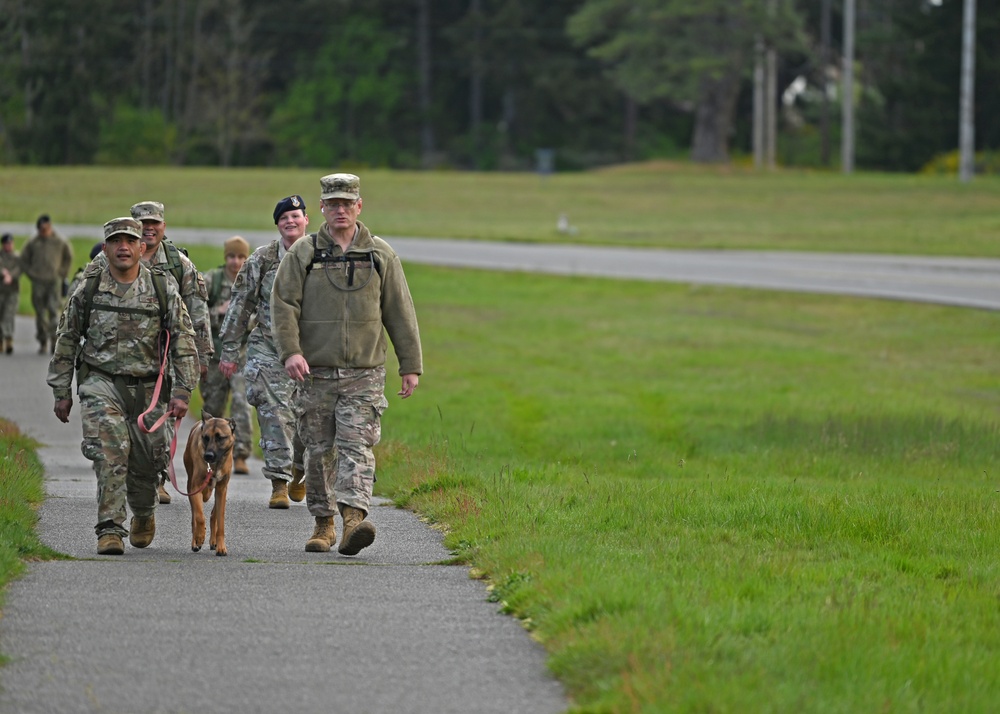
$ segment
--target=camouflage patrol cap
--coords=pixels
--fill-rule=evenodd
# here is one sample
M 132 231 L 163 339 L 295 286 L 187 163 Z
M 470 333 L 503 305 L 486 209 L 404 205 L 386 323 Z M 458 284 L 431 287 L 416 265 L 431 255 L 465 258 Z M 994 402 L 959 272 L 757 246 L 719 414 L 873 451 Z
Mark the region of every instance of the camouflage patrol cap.
M 136 204 L 131 207 L 131 216 L 138 221 L 146 220 L 160 222 L 164 222 L 164 204 L 153 201 L 145 201 Z
M 342 173 L 336 173 L 325 176 L 320 179 L 321 187 L 321 199 L 324 200 L 338 198 L 356 200 L 360 198 L 360 180 L 358 176 L 352 174 Z
M 113 235 L 122 234 L 129 235 L 141 240 L 142 238 L 142 226 L 139 221 L 131 217 L 120 217 L 111 220 L 104 224 L 104 233 L 105 241 Z

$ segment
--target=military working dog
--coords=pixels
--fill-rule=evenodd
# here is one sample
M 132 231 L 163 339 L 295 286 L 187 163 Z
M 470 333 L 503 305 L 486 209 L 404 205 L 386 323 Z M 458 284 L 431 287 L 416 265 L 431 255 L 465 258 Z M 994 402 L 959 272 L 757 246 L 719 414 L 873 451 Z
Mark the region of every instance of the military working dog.
M 233 449 L 235 442 L 235 424 L 233 420 L 213 417 L 203 410 L 202 420 L 194 425 L 189 435 L 183 458 L 184 465 L 188 476 L 187 490 L 192 512 L 192 551 L 197 552 L 203 547 L 206 531 L 203 504 L 210 499 L 214 490 L 216 499 L 211 515 L 210 548 L 216 551 L 216 556 L 227 556 L 224 527 L 227 490 L 233 464 Z

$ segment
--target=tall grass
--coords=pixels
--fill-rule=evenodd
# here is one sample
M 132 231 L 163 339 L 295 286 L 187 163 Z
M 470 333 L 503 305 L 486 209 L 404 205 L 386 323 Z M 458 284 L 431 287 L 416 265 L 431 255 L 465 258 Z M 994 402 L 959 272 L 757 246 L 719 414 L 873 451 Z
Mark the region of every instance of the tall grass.
M 24 561 L 60 557 L 40 542 L 35 531 L 37 520 L 36 510 L 44 498 L 43 471 L 35 452 L 38 446 L 37 442 L 21 434 L 15 425 L 4 419 L 0 419 L 0 604 L 2 604 L 2 591 L 9 582 L 24 571 Z
M 382 236 L 419 236 L 518 241 L 555 241 L 605 245 L 714 249 L 765 249 L 944 255 L 1000 256 L 1000 177 L 979 177 L 967 186 L 947 176 L 908 176 L 861 173 L 852 175 L 790 170 L 762 173 L 728 167 L 702 167 L 680 164 L 648 164 L 545 177 L 521 173 L 491 173 L 362 171 L 363 220 Z M 274 230 L 271 213 L 277 200 L 294 192 L 303 195 L 318 227 L 319 170 L 182 168 L 160 169 L 89 167 L 5 167 L 0 170 L 0 220 L 31 222 L 41 213 L 50 213 L 56 225 L 78 223 L 97 225 L 126 212 L 133 202 L 154 198 L 166 203 L 168 226 Z M 575 231 L 559 233 L 556 220 L 564 213 Z
M 551 653 L 551 668 L 566 684 L 581 712 L 724 712 L 991 711 L 1000 696 L 1000 672 L 993 661 L 1000 642 L 1000 548 L 998 479 L 1000 392 L 992 360 L 1000 346 L 993 313 L 852 299 L 413 267 L 407 270 L 420 315 L 427 369 L 416 398 L 392 406 L 386 415 L 378 487 L 441 524 L 458 556 L 491 582 L 498 606 L 518 616 Z

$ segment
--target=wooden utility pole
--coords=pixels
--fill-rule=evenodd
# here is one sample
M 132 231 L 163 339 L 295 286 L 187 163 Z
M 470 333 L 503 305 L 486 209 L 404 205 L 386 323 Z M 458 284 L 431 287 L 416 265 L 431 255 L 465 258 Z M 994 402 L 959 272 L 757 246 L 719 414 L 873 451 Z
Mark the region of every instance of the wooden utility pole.
M 976 0 L 965 0 L 964 5 L 963 18 L 960 105 L 960 126 L 959 147 L 960 153 L 959 176 L 961 182 L 966 183 L 972 179 L 975 167 L 974 114 Z
M 854 131 L 854 89 L 853 85 L 854 57 L 855 5 L 855 0 L 844 0 L 843 74 L 842 85 L 842 136 L 841 157 L 842 173 L 853 173 L 854 167 L 855 144 Z
M 772 169 L 776 166 L 777 120 L 777 53 L 772 43 L 758 35 L 755 45 L 754 83 L 753 106 L 753 146 L 755 167 L 759 169 L 765 166 Z M 768 9 L 772 17 L 776 12 L 776 0 L 769 0 Z
M 764 128 L 765 121 L 764 60 L 763 39 L 758 35 L 755 43 L 753 85 L 753 143 L 754 165 L 756 169 L 763 168 L 765 159 Z
M 821 112 L 821 163 L 828 167 L 830 163 L 830 131 L 828 79 L 828 72 L 830 52 L 831 26 L 831 0 L 822 0 L 821 13 L 821 89 L 822 93 Z

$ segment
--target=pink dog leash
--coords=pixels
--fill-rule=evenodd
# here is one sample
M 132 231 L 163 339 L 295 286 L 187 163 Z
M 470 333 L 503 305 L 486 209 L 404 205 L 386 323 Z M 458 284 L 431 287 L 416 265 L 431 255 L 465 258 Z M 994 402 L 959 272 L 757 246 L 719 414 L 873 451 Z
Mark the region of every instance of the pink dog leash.
M 166 410 L 150 428 L 146 426 L 145 417 L 152 412 L 158 402 L 165 374 L 170 338 L 170 332 L 165 330 L 165 340 L 160 367 L 153 393 L 149 406 L 136 420 L 141 433 L 151 433 L 163 426 L 169 416 Z M 173 462 L 177 446 L 178 426 L 181 421 L 181 417 L 176 417 L 174 423 L 174 431 L 170 446 L 168 469 L 170 480 L 175 490 L 183 496 L 190 496 L 198 494 L 206 488 L 212 479 L 212 467 L 208 465 L 206 479 L 199 488 L 189 493 L 182 491 L 178 485 Z

